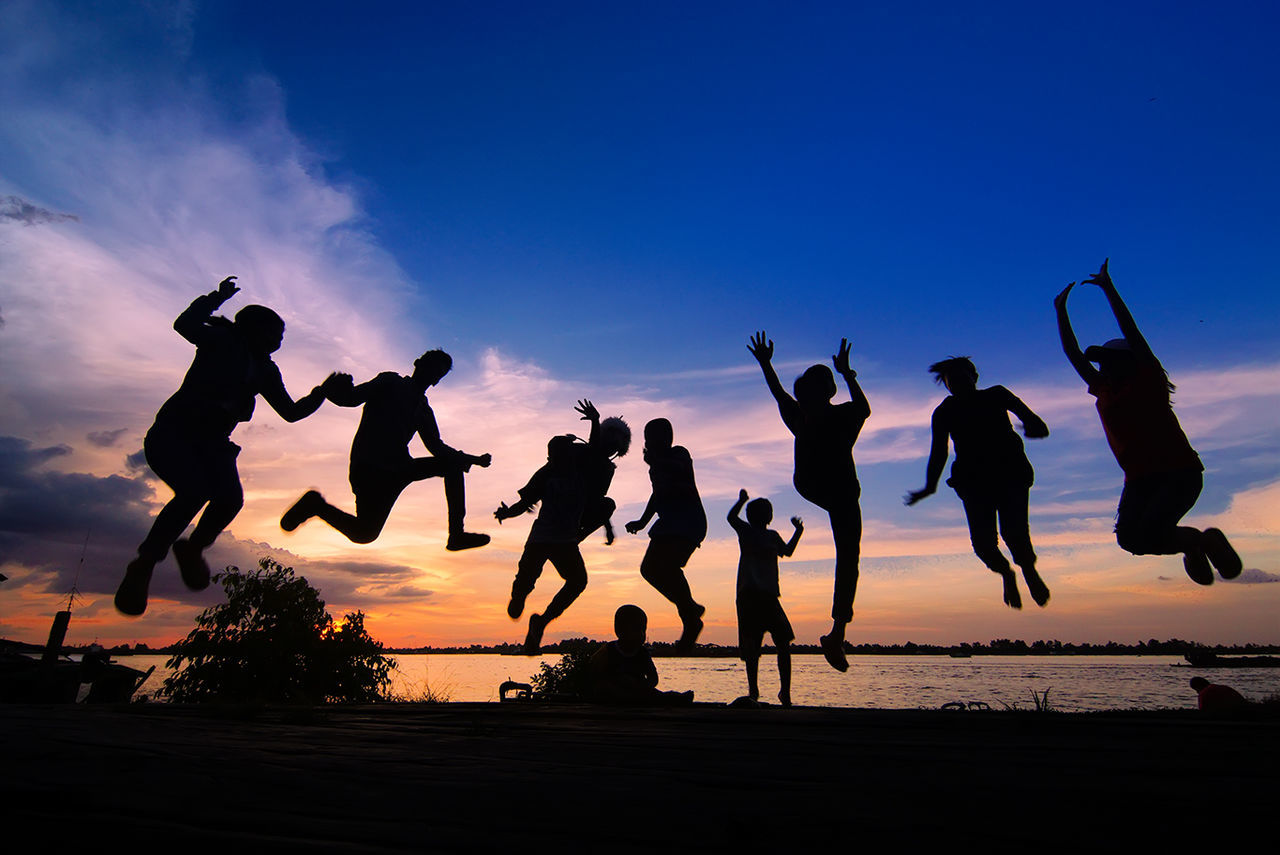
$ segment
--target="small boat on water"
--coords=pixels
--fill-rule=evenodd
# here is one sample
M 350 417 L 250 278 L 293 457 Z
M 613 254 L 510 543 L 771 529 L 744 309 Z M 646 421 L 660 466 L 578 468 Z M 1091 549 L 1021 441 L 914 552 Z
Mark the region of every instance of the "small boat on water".
M 1273 668 L 1280 667 L 1280 657 L 1268 655 L 1254 656 L 1220 656 L 1210 651 L 1195 651 L 1184 655 L 1184 659 L 1193 667 L 1202 668 Z
M 82 687 L 87 684 L 89 688 L 83 699 L 84 703 L 127 703 L 154 670 L 154 666 L 144 672 L 118 663 L 99 645 L 90 645 L 77 662 L 62 654 L 62 647 L 71 615 L 69 608 L 56 613 L 48 641 L 42 650 L 34 645 L 14 644 L 0 651 L 0 702 L 23 703 L 75 703 L 80 697 Z

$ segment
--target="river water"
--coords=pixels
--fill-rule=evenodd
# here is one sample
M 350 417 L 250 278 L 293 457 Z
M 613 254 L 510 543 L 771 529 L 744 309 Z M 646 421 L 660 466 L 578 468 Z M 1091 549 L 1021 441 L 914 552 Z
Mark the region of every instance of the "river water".
M 993 708 L 1035 709 L 1035 696 L 1046 696 L 1051 708 L 1066 712 L 1136 709 L 1192 708 L 1197 700 L 1187 681 L 1195 675 L 1232 686 L 1255 702 L 1280 693 L 1280 669 L 1192 669 L 1178 656 L 977 656 L 961 660 L 942 656 L 853 656 L 847 673 L 836 672 L 818 655 L 794 655 L 791 699 L 796 705 L 893 709 L 937 708 L 948 702 L 982 702 Z M 392 694 L 408 700 L 422 700 L 429 694 L 452 701 L 497 701 L 502 680 L 526 682 L 542 662 L 557 663 L 559 655 L 530 657 L 489 654 L 397 655 Z M 697 701 L 726 703 L 746 693 L 745 667 L 739 660 L 727 658 L 657 658 L 662 690 L 693 690 Z M 158 689 L 167 672 L 164 656 L 132 656 L 117 661 L 144 670 L 154 664 L 158 669 L 139 691 L 145 695 Z M 760 663 L 761 699 L 771 702 L 779 691 L 775 658 L 765 654 Z

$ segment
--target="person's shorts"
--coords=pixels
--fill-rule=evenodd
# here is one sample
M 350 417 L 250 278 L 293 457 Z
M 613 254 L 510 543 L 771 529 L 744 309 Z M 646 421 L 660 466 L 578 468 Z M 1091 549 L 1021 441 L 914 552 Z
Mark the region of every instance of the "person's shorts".
M 776 646 L 792 641 L 796 637 L 778 597 L 747 592 L 739 592 L 737 596 L 738 636 L 739 658 L 746 660 L 760 657 L 764 633 L 768 632 Z
M 239 493 L 240 487 L 236 458 L 242 449 L 225 436 L 192 436 L 165 426 L 153 425 L 144 438 L 144 452 L 148 464 L 155 474 L 178 494 L 208 497 L 223 493 Z

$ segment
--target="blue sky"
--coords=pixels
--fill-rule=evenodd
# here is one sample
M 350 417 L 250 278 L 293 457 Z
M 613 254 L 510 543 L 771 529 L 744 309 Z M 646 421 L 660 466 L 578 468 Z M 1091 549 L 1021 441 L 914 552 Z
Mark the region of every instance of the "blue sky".
M 273 521 L 308 485 L 349 506 L 344 461 L 356 415 L 329 409 L 294 427 L 263 413 L 237 433 L 249 502 L 216 556 L 239 564 L 272 550 L 313 577 L 335 608 L 362 608 L 390 642 L 489 641 L 520 636 L 501 611 L 527 523 L 488 524 L 488 513 L 538 466 L 548 435 L 578 428 L 571 404 L 584 395 L 633 422 L 667 415 L 693 454 L 714 530 L 689 571 L 716 616 L 708 640 L 731 641 L 734 544 L 721 520 L 739 486 L 773 497 L 781 517 L 800 512 L 811 525 L 782 590 L 797 629 L 817 635 L 829 598 L 830 538 L 823 519 L 790 491 L 790 444 L 744 345 L 753 329 L 769 330 L 785 380 L 848 338 L 874 414 L 855 451 L 863 481 L 865 573 L 851 639 L 879 641 L 1054 637 L 1071 640 L 1183 637 L 1274 641 L 1280 525 L 1270 508 L 1280 491 L 1276 259 L 1278 217 L 1276 11 L 1265 4 L 1079 4 L 1050 10 L 1024 4 L 653 4 L 622 10 L 591 4 L 13 4 L 0 11 L 0 317 L 7 485 L 0 495 L 0 634 L 38 636 L 91 531 L 79 630 L 106 640 L 177 637 L 203 602 L 159 581 L 159 604 L 140 622 L 115 618 L 108 597 L 164 489 L 129 461 L 159 404 L 175 389 L 191 352 L 168 326 L 190 299 L 230 273 L 290 323 L 278 361 L 298 395 L 335 367 L 366 377 L 441 345 L 459 365 L 433 397 L 447 442 L 496 457 L 469 485 L 473 526 L 496 534 L 493 546 L 461 558 L 440 552 L 444 514 L 437 484 L 410 489 L 379 544 L 359 549 L 312 525 L 285 537 Z M 1210 471 L 1193 522 L 1223 524 L 1262 584 L 1191 587 L 1176 559 L 1134 558 L 1119 551 L 1108 532 L 1120 481 L 1091 404 L 1058 348 L 1050 299 L 1066 282 L 1091 273 L 1105 256 L 1137 319 L 1178 384 L 1178 413 Z M 1047 610 L 1013 613 L 999 604 L 997 583 L 969 552 L 958 502 L 948 490 L 908 511 L 899 497 L 923 481 L 929 412 L 941 397 L 924 370 L 932 360 L 969 353 L 987 382 L 1008 385 L 1048 421 L 1054 435 L 1029 449 L 1039 477 L 1032 499 L 1032 530 L 1054 598 Z M 636 574 L 642 537 L 586 549 L 593 587 L 557 627 L 560 635 L 603 634 L 618 602 L 641 601 L 663 639 L 675 618 Z M 638 453 L 623 459 L 615 489 L 621 522 L 639 515 L 648 485 Z M 1071 302 L 1082 342 L 1115 335 L 1099 294 L 1082 290 Z

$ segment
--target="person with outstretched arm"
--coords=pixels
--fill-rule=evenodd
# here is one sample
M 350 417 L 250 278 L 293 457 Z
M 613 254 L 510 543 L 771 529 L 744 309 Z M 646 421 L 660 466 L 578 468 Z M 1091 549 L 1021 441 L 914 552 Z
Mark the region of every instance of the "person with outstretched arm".
M 1002 385 L 977 389 L 978 369 L 968 357 L 954 357 L 932 364 L 929 370 L 950 393 L 935 409 L 931 420 L 932 440 L 924 488 L 907 493 L 905 504 L 910 506 L 935 493 L 949 453 L 949 444 L 954 444 L 956 457 L 948 481 L 962 500 L 974 552 L 990 570 L 1003 578 L 1003 603 L 1015 609 L 1022 607 L 1015 573 L 999 548 L 997 529 L 1022 573 L 1032 599 L 1043 608 L 1051 594 L 1035 568 L 1036 559 L 1029 532 L 1029 493 L 1035 476 L 1022 444 L 1009 421 L 1010 412 L 1019 418 L 1027 438 L 1045 438 L 1050 433 L 1046 424 L 1024 402 Z
M 282 516 L 280 525 L 284 531 L 293 531 L 310 518 L 318 517 L 354 543 L 367 544 L 378 538 L 400 493 L 412 482 L 437 477 L 443 480 L 447 508 L 448 534 L 446 550 L 457 551 L 484 546 L 491 539 L 485 534 L 465 531 L 465 475 L 472 466 L 489 467 L 490 454 L 471 455 L 445 445 L 425 392 L 445 377 L 452 368 L 452 357 L 440 349 L 428 351 L 416 360 L 410 377 L 387 371 L 356 387 L 349 375 L 341 374 L 328 395 L 335 405 L 364 408 L 350 452 L 349 479 L 355 499 L 355 515 L 332 506 L 315 490 L 306 491 Z M 415 433 L 431 455 L 427 457 L 412 457 L 407 448 Z
M 153 568 L 172 548 L 183 582 L 190 590 L 204 590 L 210 583 L 210 570 L 202 554 L 238 514 L 245 501 L 236 462 L 241 448 L 229 439 L 237 424 L 251 420 L 258 394 L 287 422 L 296 422 L 314 413 L 341 380 L 335 373 L 296 402 L 286 390 L 280 372 L 270 356 L 282 345 L 285 323 L 275 311 L 261 305 L 248 305 L 237 312 L 234 321 L 212 314 L 241 290 L 230 275 L 213 292 L 198 297 L 175 319 L 174 330 L 196 347 L 196 354 L 177 392 L 162 405 L 143 443 L 148 465 L 175 493 L 157 515 L 114 596 L 116 609 L 133 617 L 145 613 Z M 199 512 L 200 517 L 189 539 L 180 536 Z

